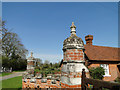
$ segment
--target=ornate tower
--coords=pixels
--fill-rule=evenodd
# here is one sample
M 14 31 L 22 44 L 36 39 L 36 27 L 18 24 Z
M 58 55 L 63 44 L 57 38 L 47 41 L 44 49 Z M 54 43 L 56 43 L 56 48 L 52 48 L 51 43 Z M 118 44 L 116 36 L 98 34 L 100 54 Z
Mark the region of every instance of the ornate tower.
M 76 34 L 76 25 L 75 27 L 74 22 L 72 22 L 72 24 L 70 28 L 71 30 L 71 36 L 64 40 L 63 45 L 63 62 L 61 68 L 61 88 L 80 88 L 81 86 L 81 78 L 82 70 L 83 68 L 87 71 L 85 72 L 89 72 L 85 65 L 84 64 L 85 60 L 84 62 L 84 44 L 81 38 L 77 37 Z
M 33 56 L 33 52 L 31 52 L 31 56 L 27 59 L 27 70 L 29 71 L 30 70 L 34 70 L 35 64 L 36 66 L 36 61 L 34 57 Z

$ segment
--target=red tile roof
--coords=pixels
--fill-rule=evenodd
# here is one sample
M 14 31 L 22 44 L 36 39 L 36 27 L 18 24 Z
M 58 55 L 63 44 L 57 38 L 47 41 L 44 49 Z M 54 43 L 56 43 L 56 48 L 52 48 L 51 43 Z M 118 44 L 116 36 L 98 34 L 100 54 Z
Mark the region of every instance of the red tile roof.
M 120 61 L 120 48 L 110 47 L 101 46 L 89 45 L 84 45 L 85 49 L 85 53 L 89 59 L 90 60 L 98 60 L 111 61 Z

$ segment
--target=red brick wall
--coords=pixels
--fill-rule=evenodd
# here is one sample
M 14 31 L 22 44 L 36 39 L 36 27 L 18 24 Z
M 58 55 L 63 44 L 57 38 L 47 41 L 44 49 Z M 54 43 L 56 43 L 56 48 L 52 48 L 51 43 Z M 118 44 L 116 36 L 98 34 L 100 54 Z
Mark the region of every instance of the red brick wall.
M 84 56 L 83 51 L 84 50 L 76 49 L 66 49 L 68 50 L 64 51 L 63 56 L 63 61 L 82 61 L 84 60 L 83 56 L 84 58 L 83 54 Z M 72 76 L 74 78 L 80 78 L 82 73 L 78 72 L 80 73 L 76 73 L 74 76 L 72 72 L 68 75 L 64 72 L 61 72 L 62 75 L 68 77 L 70 78 Z M 82 86 L 80 85 L 69 85 L 61 82 L 61 88 L 79 88 Z M 61 67 L 62 69 L 62 64 Z M 67 75 L 68 76 L 66 76 L 66 75 Z
M 109 64 L 109 69 L 111 77 L 112 78 L 107 79 L 111 81 L 112 81 L 116 79 L 118 76 L 117 70 L 118 72 L 117 64 Z
M 28 65 L 34 65 L 34 63 L 35 62 L 31 61 L 26 64 Z
M 66 60 L 66 61 L 73 60 L 83 60 L 83 50 L 75 49 L 69 49 L 65 51 L 63 55 L 64 57 L 63 61 Z
M 52 84 L 51 81 L 52 80 L 47 80 L 47 82 L 45 83 L 41 83 L 41 79 L 36 79 L 36 83 L 31 83 L 29 78 L 28 80 L 27 78 L 27 82 L 22 81 L 22 88 L 37 88 L 38 85 L 40 89 L 41 88 L 60 88 L 60 82 L 58 81 L 56 81 L 56 84 Z
M 99 67 L 101 65 L 99 64 L 90 64 L 92 65 L 88 66 L 88 68 L 95 67 Z
M 61 82 L 61 88 L 81 88 L 81 85 L 71 85 L 65 84 Z

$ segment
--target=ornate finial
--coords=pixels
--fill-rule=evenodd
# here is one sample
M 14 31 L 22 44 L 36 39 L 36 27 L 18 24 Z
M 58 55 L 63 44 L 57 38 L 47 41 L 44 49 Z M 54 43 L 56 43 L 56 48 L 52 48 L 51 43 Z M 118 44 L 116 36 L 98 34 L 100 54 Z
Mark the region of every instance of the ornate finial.
M 72 27 L 74 24 L 74 22 L 72 22 Z
M 74 22 L 72 22 L 72 24 L 70 28 L 71 28 L 71 35 L 76 35 L 76 29 L 75 31 L 76 27 L 74 24 Z
M 33 57 L 33 52 L 31 52 L 31 57 Z
M 73 29 L 71 28 L 75 28 L 76 30 L 76 25 L 75 27 L 74 22 L 72 22 L 72 24 L 70 28 Z

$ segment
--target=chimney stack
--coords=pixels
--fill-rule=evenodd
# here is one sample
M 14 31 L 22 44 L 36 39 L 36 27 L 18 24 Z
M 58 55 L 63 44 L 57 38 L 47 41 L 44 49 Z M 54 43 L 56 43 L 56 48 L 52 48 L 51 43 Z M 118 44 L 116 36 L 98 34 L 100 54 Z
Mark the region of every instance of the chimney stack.
M 85 37 L 86 45 L 92 45 L 93 35 L 88 35 L 86 36 Z

